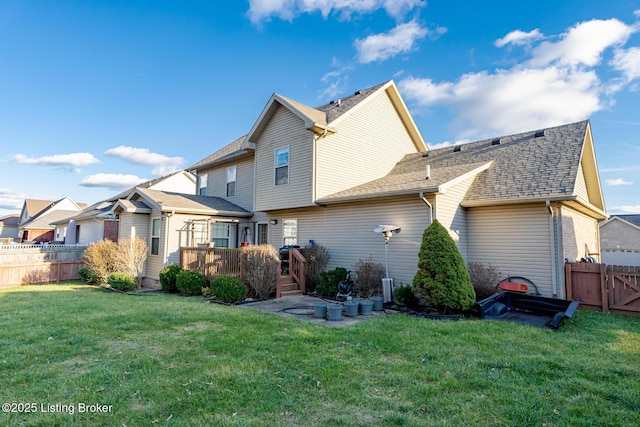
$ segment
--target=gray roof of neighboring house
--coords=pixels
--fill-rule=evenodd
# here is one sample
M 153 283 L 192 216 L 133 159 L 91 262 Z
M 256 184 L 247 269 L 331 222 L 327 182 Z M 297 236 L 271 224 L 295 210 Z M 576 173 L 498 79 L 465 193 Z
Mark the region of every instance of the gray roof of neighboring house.
M 397 194 L 406 194 L 410 192 L 433 192 L 436 184 L 440 185 L 460 174 L 472 171 L 481 165 L 491 161 L 491 167 L 478 174 L 464 201 L 512 201 L 538 199 L 547 197 L 556 199 L 569 198 L 573 195 L 583 146 L 589 122 L 583 121 L 545 129 L 543 136 L 536 137 L 536 131 L 504 136 L 498 139 L 488 139 L 459 146 L 459 151 L 452 146 L 438 149 L 423 153 L 408 154 L 383 178 L 320 199 L 319 203 L 344 201 L 370 197 Z M 425 180 L 425 166 L 430 165 L 432 179 Z
M 17 227 L 18 225 L 19 220 L 20 216 L 19 214 L 11 214 L 0 217 L 0 225 L 6 227 Z
M 209 196 L 191 195 L 146 189 L 138 189 L 137 191 L 162 207 L 162 211 L 167 211 L 174 210 L 178 213 L 199 213 L 209 215 L 230 215 L 243 217 L 247 217 L 251 216 L 251 212 L 232 203 L 222 198 Z
M 51 229 L 56 228 L 52 225 L 55 223 L 62 223 L 66 220 L 76 215 L 77 215 L 78 211 L 60 210 L 55 210 L 50 212 L 42 214 L 37 217 L 30 220 L 21 225 L 20 228 L 27 229 Z
M 113 202 L 107 201 L 103 201 L 90 206 L 76 214 L 75 216 L 64 219 L 57 221 L 51 223 L 55 225 L 60 224 L 73 220 L 77 222 L 79 221 L 92 219 L 97 217 L 106 216 L 110 213 L 110 210 L 113 206 Z
M 619 214 L 617 215 L 611 215 L 611 219 L 615 218 L 619 218 L 632 224 L 638 227 L 640 227 L 640 214 Z

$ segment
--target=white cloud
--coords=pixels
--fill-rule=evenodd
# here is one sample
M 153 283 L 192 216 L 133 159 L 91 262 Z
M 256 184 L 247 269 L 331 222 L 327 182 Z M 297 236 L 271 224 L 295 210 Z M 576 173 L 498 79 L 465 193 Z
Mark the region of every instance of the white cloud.
M 44 156 L 36 158 L 27 156 L 22 154 L 17 154 L 10 159 L 21 164 L 43 165 L 48 166 L 80 166 L 100 163 L 100 161 L 90 153 L 72 153 L 68 154 L 60 154 L 48 156 Z
M 640 78 L 640 47 L 634 47 L 627 49 L 617 49 L 610 63 L 615 69 L 621 71 L 625 77 L 627 81 L 629 81 Z
M 353 15 L 372 13 L 381 9 L 385 10 L 388 15 L 399 20 L 415 8 L 426 6 L 426 2 L 422 0 L 249 0 L 250 5 L 247 15 L 254 24 L 259 24 L 263 21 L 267 21 L 274 17 L 289 21 L 304 13 L 310 14 L 318 12 L 326 19 L 331 13 L 336 14 L 342 19 L 348 20 Z
M 357 51 L 358 61 L 362 63 L 370 63 L 376 61 L 382 61 L 402 53 L 408 52 L 414 49 L 416 42 L 426 36 L 428 32 L 426 28 L 421 27 L 416 21 L 411 21 L 397 26 L 388 32 L 371 35 L 363 39 L 356 39 L 355 44 Z
M 640 214 L 640 205 L 624 205 L 622 206 L 615 207 L 608 209 L 608 210 L 611 215 L 611 213 L 630 214 Z
M 524 62 L 509 68 L 483 71 L 465 74 L 456 80 L 436 82 L 429 78 L 408 77 L 398 82 L 404 97 L 420 106 L 432 107 L 441 106 L 448 107 L 454 115 L 453 128 L 457 138 L 486 137 L 523 131 L 583 120 L 613 103 L 612 96 L 628 84 L 619 78 L 602 81 L 596 71 L 596 66 L 607 67 L 602 62 L 602 55 L 608 48 L 617 52 L 609 65 L 621 69 L 629 79 L 637 77 L 638 67 L 637 48 L 631 48 L 623 51 L 623 45 L 631 34 L 640 29 L 635 25 L 627 25 L 617 20 L 594 20 L 577 24 L 555 38 L 557 42 L 550 42 L 548 36 L 541 42 L 542 34 L 538 29 L 528 33 L 514 31 L 496 42 L 497 45 L 515 44 L 527 42 L 531 44 L 530 57 Z
M 501 48 L 508 44 L 517 45 L 527 45 L 534 41 L 538 40 L 544 37 L 544 35 L 537 28 L 529 32 L 524 32 L 520 30 L 515 30 L 510 32 L 502 38 L 496 40 L 494 43 L 495 46 Z
M 582 120 L 603 107 L 599 98 L 600 91 L 598 78 L 593 71 L 570 70 L 554 67 L 543 69 L 516 68 L 507 70 L 498 70 L 492 74 L 485 72 L 464 74 L 457 82 L 434 83 L 429 79 L 419 79 L 411 77 L 400 81 L 399 86 L 407 98 L 423 106 L 445 105 L 451 108 L 456 116 L 457 136 L 464 138 L 504 134 Z
M 609 179 L 605 180 L 605 184 L 609 186 L 615 186 L 632 185 L 633 183 L 634 182 L 627 181 L 622 178 L 617 178 L 615 179 Z
M 181 157 L 170 157 L 160 154 L 150 152 L 149 149 L 126 146 L 119 146 L 105 151 L 107 155 L 120 158 L 125 161 L 137 165 L 152 166 L 156 166 L 152 173 L 157 176 L 165 175 L 172 172 L 178 171 L 184 163 L 185 159 Z
M 97 173 L 99 174 L 90 175 L 84 178 L 80 184 L 80 185 L 88 187 L 102 187 L 114 190 L 123 190 L 137 185 L 148 180 L 131 174 L 113 174 Z
M 6 188 L 0 188 L 0 208 L 5 209 L 21 209 L 24 203 L 26 196 L 26 194 L 16 192 L 16 191 Z
M 603 51 L 609 47 L 623 45 L 632 33 L 638 30 L 633 26 L 629 26 L 616 19 L 602 20 L 595 19 L 590 21 L 579 23 L 561 35 L 558 42 L 545 41 L 533 50 L 532 66 L 543 66 L 556 62 L 562 65 L 579 65 L 594 66 L 600 63 Z
M 639 17 L 640 17 L 640 9 L 639 9 L 637 10 L 636 10 L 633 12 L 634 16 Z

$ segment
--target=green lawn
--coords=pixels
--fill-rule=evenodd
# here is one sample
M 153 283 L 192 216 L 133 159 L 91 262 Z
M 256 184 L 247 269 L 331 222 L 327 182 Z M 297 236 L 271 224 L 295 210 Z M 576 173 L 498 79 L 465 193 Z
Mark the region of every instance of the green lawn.
M 0 413 L 0 425 L 54 426 L 59 425 L 153 426 L 216 425 L 261 426 L 265 425 L 412 426 L 621 426 L 640 425 L 640 320 L 580 310 L 556 332 L 521 325 L 475 320 L 452 322 L 426 320 L 399 315 L 385 316 L 344 328 L 335 328 L 240 308 L 210 304 L 203 299 L 151 293 L 133 297 L 77 284 L 20 287 L 0 291 L 0 402 L 25 404 L 36 413 Z M 112 406 L 107 413 L 81 412 L 81 404 Z M 65 412 L 56 412 L 56 405 L 67 405 Z

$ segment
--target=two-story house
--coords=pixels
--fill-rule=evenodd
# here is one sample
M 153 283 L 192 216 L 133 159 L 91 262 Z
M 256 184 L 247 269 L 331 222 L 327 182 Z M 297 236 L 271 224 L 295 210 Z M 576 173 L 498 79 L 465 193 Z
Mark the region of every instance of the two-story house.
M 391 224 L 402 229 L 389 243 L 389 270 L 396 283 L 410 284 L 417 269 L 417 257 L 423 231 L 436 217 L 449 231 L 467 262 L 491 263 L 505 275 L 528 276 L 544 294 L 563 296 L 563 258 L 578 259 L 586 252 L 599 252 L 597 221 L 606 217 L 589 124 L 582 122 L 429 151 L 393 80 L 313 108 L 274 93 L 247 134 L 188 168 L 198 175 L 198 195 L 192 199 L 203 205 L 198 222 L 192 216 L 178 220 L 179 205 L 155 210 L 157 230 L 147 233 L 160 241 L 187 242 L 183 230 L 190 229 L 192 242 L 196 234 L 217 246 L 238 247 L 242 241 L 271 244 L 277 247 L 318 243 L 330 249 L 330 269 L 340 265 L 348 269 L 356 262 L 369 256 L 381 263 L 386 259 L 383 237 L 372 230 L 379 224 Z M 158 258 L 156 267 L 148 269 L 148 277 L 155 280 L 159 268 L 175 259 L 175 242 Z M 149 207 L 149 195 L 140 194 L 120 209 L 141 212 Z M 156 193 L 154 200 L 169 197 Z

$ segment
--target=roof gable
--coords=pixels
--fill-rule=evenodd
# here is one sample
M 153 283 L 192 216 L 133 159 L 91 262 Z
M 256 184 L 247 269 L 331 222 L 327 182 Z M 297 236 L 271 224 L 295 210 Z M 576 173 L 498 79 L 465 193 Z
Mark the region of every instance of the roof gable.
M 611 223 L 615 221 L 619 222 L 628 226 L 637 231 L 640 231 L 640 214 L 628 214 L 626 215 L 613 215 L 606 221 L 600 224 L 601 229 L 602 228 Z
M 580 165 L 586 186 L 588 198 L 587 202 L 604 212 L 606 210 L 600 182 L 595 153 L 592 137 L 590 124 L 588 122 L 584 139 L 584 143 L 582 148 L 582 152 L 580 158 Z M 574 186 L 574 193 L 578 192 Z
M 319 135 L 336 132 L 336 126 L 347 117 L 352 114 L 368 102 L 374 97 L 384 93 L 389 96 L 396 110 L 419 151 L 426 151 L 427 147 L 419 131 L 394 82 L 391 80 L 366 89 L 359 90 L 348 96 L 334 100 L 319 107 L 313 108 L 297 102 L 278 94 L 273 94 L 246 138 L 242 145 L 242 149 L 254 149 L 256 142 L 277 110 L 281 106 L 289 110 L 303 121 L 305 128 Z

